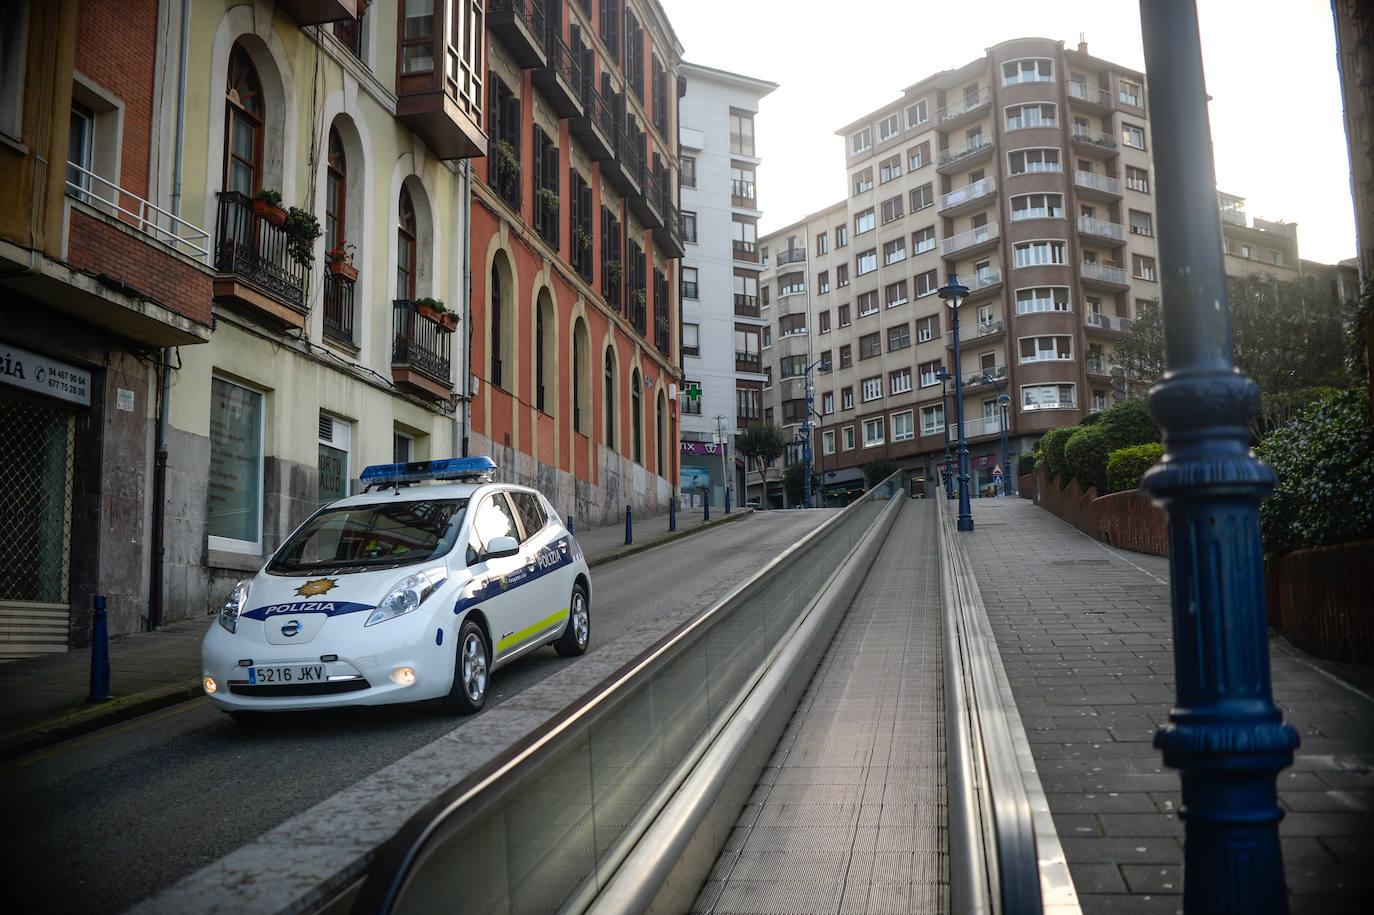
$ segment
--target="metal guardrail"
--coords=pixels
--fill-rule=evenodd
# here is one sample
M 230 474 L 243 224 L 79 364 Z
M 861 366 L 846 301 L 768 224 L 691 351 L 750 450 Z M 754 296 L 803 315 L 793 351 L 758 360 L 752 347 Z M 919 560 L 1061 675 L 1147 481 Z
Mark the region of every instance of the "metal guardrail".
M 161 244 L 205 263 L 210 262 L 210 235 L 206 231 L 72 161 L 67 162 L 66 195 L 101 209 L 127 218 L 121 220 Z
M 640 900 L 652 899 L 680 857 L 670 852 L 686 844 L 718 795 L 743 751 L 738 741 L 761 737 L 753 703 L 777 688 L 778 669 L 820 657 L 812 641 L 799 648 L 792 636 L 814 622 L 813 605 L 837 580 L 858 544 L 877 546 L 873 528 L 902 487 L 896 474 L 819 527 L 726 597 L 615 673 L 561 716 L 525 738 L 497 760 L 428 804 L 382 849 L 354 904 L 354 912 L 495 911 L 547 912 L 584 910 L 609 886 L 617 889 L 628 911 L 641 911 Z M 630 859 L 650 829 L 654 830 L 653 852 Z M 733 795 L 742 806 L 753 781 Z
M 943 562 L 944 658 L 951 912 L 995 912 L 1005 915 L 1039 915 L 1043 910 L 1037 846 L 1031 808 L 994 669 L 995 641 L 983 609 L 962 535 L 954 530 L 954 517 L 942 504 L 938 535 Z

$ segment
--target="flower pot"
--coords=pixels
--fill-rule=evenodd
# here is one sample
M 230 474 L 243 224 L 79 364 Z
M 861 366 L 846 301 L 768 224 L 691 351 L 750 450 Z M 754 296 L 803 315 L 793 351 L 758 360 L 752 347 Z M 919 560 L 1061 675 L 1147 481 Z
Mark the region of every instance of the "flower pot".
M 280 227 L 285 224 L 287 217 L 287 211 L 281 207 L 260 199 L 254 199 L 253 204 L 253 209 L 255 216 L 266 220 L 275 226 Z
M 343 260 L 332 260 L 328 262 L 328 270 L 336 277 L 341 277 L 351 282 L 355 282 L 358 276 L 358 272 L 357 268 Z

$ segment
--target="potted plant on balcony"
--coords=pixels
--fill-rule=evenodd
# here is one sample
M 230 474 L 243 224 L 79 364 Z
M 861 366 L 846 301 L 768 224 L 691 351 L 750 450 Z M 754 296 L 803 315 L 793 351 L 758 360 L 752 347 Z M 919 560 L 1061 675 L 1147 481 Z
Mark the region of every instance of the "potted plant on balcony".
M 546 213 L 553 213 L 557 211 L 560 199 L 558 193 L 554 188 L 542 187 L 538 191 L 538 198 Z
M 590 249 L 592 242 L 592 233 L 584 226 L 579 225 L 575 229 L 575 237 L 579 247 L 584 250 Z
M 667 317 L 659 316 L 656 321 L 656 328 L 658 333 L 667 336 L 669 329 L 669 321 Z
M 441 332 L 452 332 L 456 327 L 457 315 L 446 308 L 442 300 L 429 297 L 422 297 L 413 301 L 419 314 L 434 322 Z
M 341 238 L 336 246 L 326 251 L 326 263 L 329 270 L 336 278 L 341 277 L 351 282 L 357 281 L 358 270 L 352 263 L 355 250 L 355 246 Z
M 642 289 L 637 289 L 633 291 L 632 296 L 633 302 L 637 309 L 642 311 L 645 307 L 646 303 L 646 292 Z
M 314 264 L 313 243 L 324 233 L 318 221 L 312 214 L 301 208 L 293 206 L 288 209 L 286 221 L 282 228 L 287 237 L 287 253 L 300 266 L 310 269 Z
M 497 188 L 504 192 L 507 188 L 518 185 L 520 170 L 520 159 L 516 149 L 512 143 L 504 139 L 497 139 L 495 146 L 495 172 Z
M 286 221 L 288 214 L 281 206 L 282 197 L 279 191 L 268 188 L 262 188 L 256 195 L 253 201 L 253 209 L 255 216 L 264 219 L 277 227 L 282 227 Z
M 618 283 L 624 275 L 620 261 L 612 259 L 607 261 L 605 265 L 605 269 L 608 279 L 612 282 Z

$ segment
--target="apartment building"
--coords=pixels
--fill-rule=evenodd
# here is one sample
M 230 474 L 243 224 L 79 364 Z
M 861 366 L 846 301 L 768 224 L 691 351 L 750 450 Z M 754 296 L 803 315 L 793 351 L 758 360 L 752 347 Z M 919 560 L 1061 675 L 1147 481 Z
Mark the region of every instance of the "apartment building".
M 1228 193 L 1218 192 L 1218 202 L 1221 219 L 1225 271 L 1228 276 L 1268 275 L 1280 280 L 1289 281 L 1296 280 L 1302 273 L 1302 264 L 1298 254 L 1297 224 L 1247 217 L 1244 198 Z
M 945 393 L 939 369 L 955 370 L 952 315 L 937 293 L 954 273 L 971 292 L 959 309 L 961 390 L 973 493 L 989 494 L 1002 457 L 1003 430 L 1013 460 L 1049 429 L 1077 423 L 1087 411 L 1103 409 L 1124 393 L 1113 362 L 1114 343 L 1126 333 L 1138 303 L 1158 297 L 1149 129 L 1143 74 L 1056 41 L 1028 37 L 1000 43 L 973 62 L 920 79 L 890 103 L 844 126 L 848 198 L 762 239 L 768 261 L 761 279 L 765 318 L 775 337 L 763 349 L 773 380 L 766 408 L 787 431 L 795 433 L 806 415 L 810 382 L 815 467 L 830 502 L 862 489 L 862 465 L 885 456 L 936 482 L 947 433 L 957 439 L 953 381 Z M 999 400 L 1009 396 L 1005 422 Z
M 487 0 L 486 159 L 476 164 L 472 198 L 470 420 L 463 446 L 472 453 L 490 454 L 510 478 L 536 486 L 579 523 L 612 523 L 630 505 L 639 513 L 665 512 L 677 478 L 677 362 L 674 349 L 683 230 L 677 199 L 678 69 L 682 48 L 655 0 Z
M 678 71 L 685 86 L 680 103 L 681 191 L 685 252 L 682 262 L 682 365 L 681 492 L 692 505 L 704 498 L 718 506 L 724 505 L 727 486 L 736 505 L 742 502 L 744 467 L 733 448 L 734 432 L 762 419 L 765 376 L 761 360 L 762 335 L 766 329 L 759 305 L 759 274 L 762 268 L 756 243 L 760 211 L 757 177 L 760 162 L 754 146 L 754 121 L 760 99 L 778 87 L 776 83 L 685 62 Z

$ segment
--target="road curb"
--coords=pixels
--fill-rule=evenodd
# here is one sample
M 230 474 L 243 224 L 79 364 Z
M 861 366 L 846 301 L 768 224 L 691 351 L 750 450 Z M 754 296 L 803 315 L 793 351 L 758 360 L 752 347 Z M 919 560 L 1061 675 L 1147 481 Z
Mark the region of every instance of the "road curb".
M 687 528 L 681 529 L 653 539 L 626 545 L 594 559 L 588 558 L 588 567 L 591 568 L 668 543 L 696 534 L 713 527 L 736 521 L 753 514 L 753 510 L 739 510 L 734 513 Z
M 158 687 L 75 709 L 19 731 L 0 736 L 0 760 L 6 760 L 166 707 L 194 699 L 203 694 L 200 678 L 194 678 L 170 685 Z

